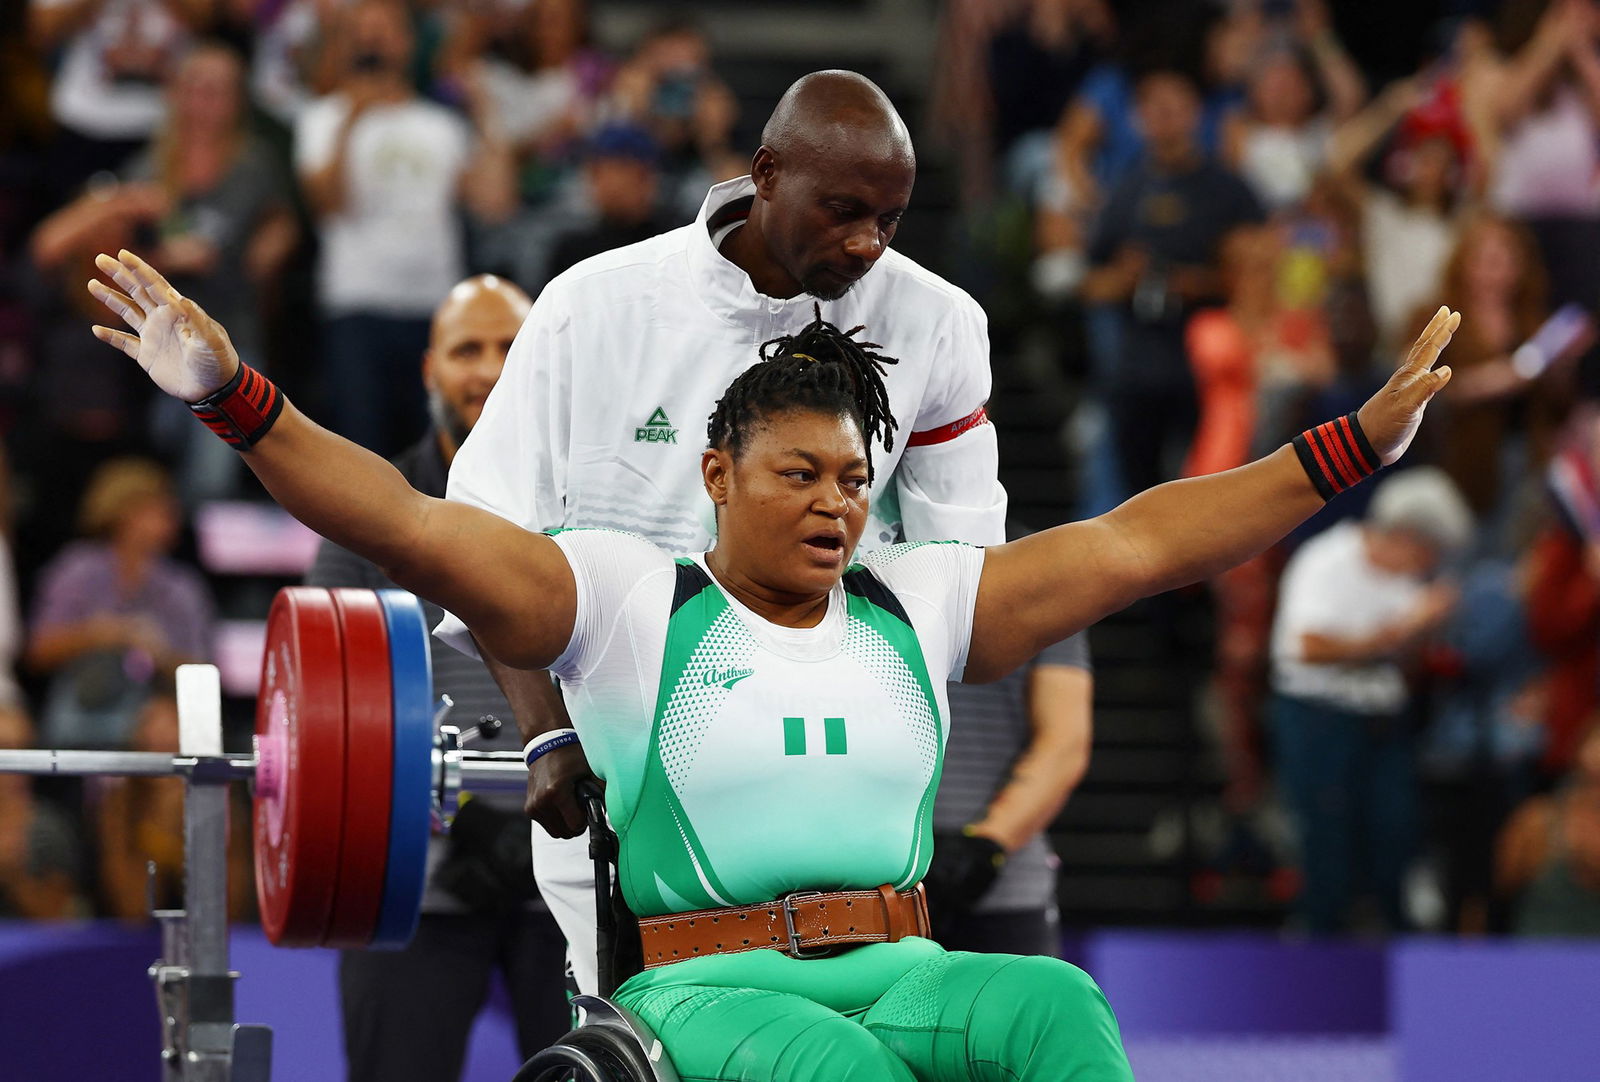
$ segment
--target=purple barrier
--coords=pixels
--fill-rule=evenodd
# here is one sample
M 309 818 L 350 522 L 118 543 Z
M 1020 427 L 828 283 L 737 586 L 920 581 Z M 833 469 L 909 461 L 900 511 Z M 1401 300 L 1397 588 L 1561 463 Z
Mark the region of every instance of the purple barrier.
M 238 928 L 232 936 L 232 966 L 243 974 L 237 986 L 236 1017 L 239 1021 L 269 1024 L 274 1030 L 274 1079 L 335 1079 L 343 1076 L 344 1059 L 337 987 L 337 953 L 330 950 L 288 950 L 272 947 L 258 929 Z M 508 1000 L 497 982 L 489 1003 L 477 1020 L 469 1045 L 462 1082 L 507 1082 L 521 1065 Z
M 1116 931 L 1092 934 L 1087 941 L 1084 967 L 1101 986 L 1117 1016 L 1124 1036 L 1133 1039 L 1188 1035 L 1269 1034 L 1380 1034 L 1388 1030 L 1384 951 L 1378 946 L 1334 942 L 1286 943 L 1269 934 L 1241 933 L 1215 934 Z
M 1600 943 L 1413 940 L 1383 946 L 1334 943 L 1281 943 L 1269 935 L 1100 932 L 1082 940 L 1082 963 L 1104 989 L 1118 1015 L 1142 1082 L 1192 1082 L 1252 1078 L 1425 1082 L 1590 1082 L 1600 1077 L 1600 1028 L 1593 1019 L 1600 996 Z M 101 1082 L 158 1082 L 159 1038 L 154 996 L 145 971 L 160 949 L 155 931 L 108 924 L 46 925 L 0 923 L 0 1079 L 33 1082 L 91 1079 Z M 272 949 L 257 929 L 235 929 L 232 964 L 243 974 L 237 986 L 236 1018 L 274 1027 L 274 1078 L 331 1082 L 344 1076 L 337 993 L 337 957 L 332 951 Z M 497 987 L 470 1040 L 466 1082 L 507 1082 L 519 1064 L 506 996 Z
M 159 934 L 154 930 L 137 930 L 110 924 L 41 925 L 0 921 L 0 1077 L 18 1080 L 94 1079 L 98 1082 L 159 1082 L 161 1041 L 154 990 L 145 970 L 159 953 Z
M 90 1079 L 100 1082 L 159 1082 L 160 1035 L 153 988 L 145 971 L 159 953 L 159 934 L 153 929 L 135 929 L 109 923 L 55 925 L 0 922 L 0 1078 L 31 1082 Z M 337 954 L 324 950 L 281 950 L 270 946 L 257 928 L 235 928 L 231 942 L 232 966 L 242 974 L 236 986 L 236 1020 L 270 1025 L 274 1032 L 273 1078 L 330 1082 L 345 1076 L 337 990 Z M 497 983 L 486 1010 L 480 1015 L 469 1043 L 464 1082 L 508 1082 L 520 1065 L 508 999 Z
M 1261 1036 L 1193 1037 L 1127 1042 L 1127 1050 L 1137 1082 L 1359 1082 L 1397 1082 L 1394 1049 L 1387 1039 L 1368 1036 L 1339 1035 L 1335 1036 Z
M 1459 942 L 1416 939 L 1393 945 L 1390 975 L 1393 1031 L 1399 1051 L 1402 1082 L 1591 1082 L 1600 1077 L 1600 1025 L 1595 1024 L 1600 1002 L 1600 943 L 1575 941 Z

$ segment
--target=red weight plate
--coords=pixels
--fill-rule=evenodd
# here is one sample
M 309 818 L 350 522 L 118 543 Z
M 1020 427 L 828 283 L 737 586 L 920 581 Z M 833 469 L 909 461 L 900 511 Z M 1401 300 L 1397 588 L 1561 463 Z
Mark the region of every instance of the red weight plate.
M 372 941 L 383 893 L 388 844 L 393 766 L 390 657 L 386 620 L 376 594 L 370 590 L 338 589 L 331 592 L 340 618 L 344 649 L 346 755 L 342 844 L 338 880 L 324 946 L 345 948 L 364 947 Z
M 263 927 L 270 941 L 279 946 L 313 946 L 324 940 L 338 876 L 346 769 L 344 710 L 346 700 L 342 642 L 335 606 L 327 590 L 293 586 L 279 591 L 269 613 L 256 720 L 257 775 L 253 818 L 257 890 Z

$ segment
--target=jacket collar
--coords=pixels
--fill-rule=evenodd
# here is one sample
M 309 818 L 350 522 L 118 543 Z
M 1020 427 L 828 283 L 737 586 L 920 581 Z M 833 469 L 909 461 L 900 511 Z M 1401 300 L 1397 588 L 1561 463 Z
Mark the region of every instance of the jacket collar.
M 773 298 L 757 292 L 746 272 L 721 254 L 713 244 L 712 232 L 747 214 L 749 201 L 755 199 L 755 187 L 751 177 L 743 176 L 714 186 L 710 189 L 697 217 L 689 239 L 688 260 L 696 294 L 716 317 L 734 326 L 757 328 L 766 327 L 774 317 L 780 325 L 800 326 L 810 320 L 814 298 L 804 293 L 789 299 Z

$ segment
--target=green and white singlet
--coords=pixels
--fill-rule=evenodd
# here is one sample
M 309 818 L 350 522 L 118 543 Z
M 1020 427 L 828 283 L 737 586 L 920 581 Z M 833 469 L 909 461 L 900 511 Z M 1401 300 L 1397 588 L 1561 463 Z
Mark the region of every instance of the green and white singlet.
M 964 667 L 982 551 L 953 543 L 890 546 L 849 569 L 830 595 L 828 611 L 818 627 L 797 629 L 774 626 L 747 609 L 716 584 L 700 557 L 673 560 L 638 537 L 606 530 L 574 530 L 554 535 L 573 567 L 578 586 L 577 620 L 568 648 L 554 665 L 591 764 L 607 783 L 608 813 L 622 838 L 622 889 L 635 913 L 650 915 L 771 900 L 791 890 L 909 886 L 920 880 L 930 857 L 932 803 L 940 772 L 946 722 L 945 681 Z
M 621 886 L 635 913 L 648 915 L 766 901 L 798 889 L 872 889 L 885 882 L 907 887 L 921 879 L 931 854 L 931 817 L 947 726 L 945 682 L 964 670 L 983 553 L 957 543 L 915 543 L 882 548 L 845 572 L 818 627 L 798 629 L 775 626 L 747 609 L 714 582 L 701 557 L 676 560 L 634 535 L 602 530 L 570 530 L 552 535 L 569 560 L 577 583 L 577 613 L 570 645 L 553 665 L 591 765 L 606 782 L 608 813 L 621 838 Z M 698 959 L 668 968 L 695 967 L 720 959 Z

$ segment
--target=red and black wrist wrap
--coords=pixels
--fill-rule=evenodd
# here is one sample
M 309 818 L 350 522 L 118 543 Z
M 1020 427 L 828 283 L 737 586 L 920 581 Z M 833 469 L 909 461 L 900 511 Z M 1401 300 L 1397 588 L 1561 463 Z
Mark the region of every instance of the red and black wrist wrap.
M 1324 500 L 1329 500 L 1377 471 L 1383 464 L 1360 427 L 1356 412 L 1325 423 L 1296 436 L 1292 442 L 1301 463 Z
M 205 398 L 190 404 L 190 409 L 205 425 L 226 442 L 238 450 L 248 450 L 270 429 L 282 411 L 285 399 L 277 387 L 254 369 L 241 363 L 233 377 L 222 387 Z

